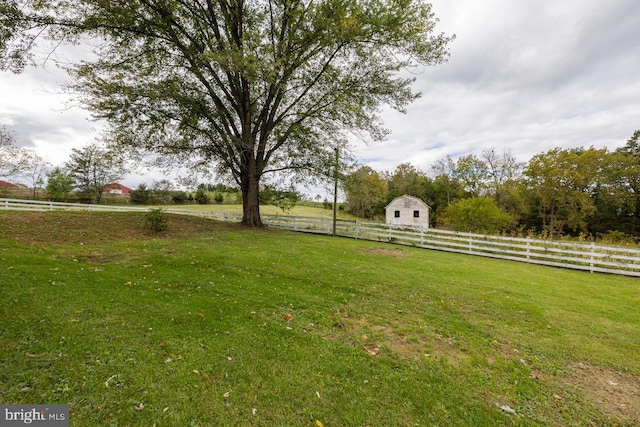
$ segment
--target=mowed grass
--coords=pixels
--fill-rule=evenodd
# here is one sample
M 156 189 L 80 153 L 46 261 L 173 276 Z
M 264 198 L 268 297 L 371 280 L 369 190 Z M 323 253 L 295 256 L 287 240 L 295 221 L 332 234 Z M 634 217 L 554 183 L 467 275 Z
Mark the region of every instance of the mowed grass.
M 167 233 L 148 236 L 136 214 L 0 212 L 0 403 L 70 404 L 72 426 L 383 426 L 638 425 L 640 421 L 640 285 L 638 279 L 584 273 L 370 242 L 268 230 L 258 231 L 196 218 L 172 217 Z

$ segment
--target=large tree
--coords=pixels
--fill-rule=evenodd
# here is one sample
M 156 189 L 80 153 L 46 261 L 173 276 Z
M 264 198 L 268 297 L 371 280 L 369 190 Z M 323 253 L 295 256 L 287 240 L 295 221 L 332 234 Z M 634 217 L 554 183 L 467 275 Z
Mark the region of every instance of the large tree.
M 212 167 L 231 174 L 242 189 L 243 201 L 243 223 L 260 227 L 259 182 L 265 173 L 287 170 L 306 175 L 328 169 L 335 147 L 346 144 L 348 131 L 378 140 L 385 136 L 378 112 L 384 103 L 400 111 L 419 95 L 410 90 L 413 79 L 401 77 L 402 72 L 413 67 L 441 63 L 446 57 L 449 37 L 434 32 L 436 21 L 430 5 L 420 0 L 149 0 L 24 0 L 28 7 L 18 6 L 16 0 L 2 0 L 7 17 L 0 25 L 0 43 L 5 67 L 22 68 L 34 35 L 43 30 L 56 40 L 90 36 L 94 42 L 98 59 L 71 67 L 85 100 L 97 118 L 107 119 L 112 125 L 114 140 L 125 146 L 152 152 L 165 159 Z

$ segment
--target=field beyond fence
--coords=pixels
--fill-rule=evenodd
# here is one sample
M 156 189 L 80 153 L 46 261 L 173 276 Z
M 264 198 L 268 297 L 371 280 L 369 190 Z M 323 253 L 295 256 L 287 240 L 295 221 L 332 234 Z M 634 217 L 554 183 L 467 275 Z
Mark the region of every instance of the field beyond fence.
M 640 277 L 640 250 L 634 249 L 600 245 L 593 243 L 565 242 L 539 239 L 496 236 L 456 232 L 429 228 L 389 226 L 385 224 L 355 220 L 337 219 L 334 232 L 337 236 L 417 247 L 427 249 L 459 253 L 550 266 L 596 272 Z M 0 199 L 0 209 L 13 210 L 45 211 L 54 210 L 127 212 L 147 212 L 152 208 L 82 204 L 77 204 L 11 199 Z M 262 215 L 263 222 L 270 227 L 300 232 L 332 235 L 334 231 L 333 218 L 323 217 L 305 217 L 286 215 Z M 241 213 L 169 208 L 165 212 L 173 214 L 204 217 L 215 220 L 237 222 L 241 220 Z

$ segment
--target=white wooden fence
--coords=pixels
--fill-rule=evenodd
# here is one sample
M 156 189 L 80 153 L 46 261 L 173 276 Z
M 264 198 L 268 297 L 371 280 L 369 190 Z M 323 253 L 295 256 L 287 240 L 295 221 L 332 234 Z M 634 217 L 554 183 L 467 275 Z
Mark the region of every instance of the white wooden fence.
M 482 256 L 543 265 L 597 272 L 617 274 L 640 277 L 640 250 L 574 242 L 566 242 L 526 238 L 501 237 L 423 228 L 389 226 L 385 224 L 339 219 L 336 224 L 336 232 L 338 236 L 369 240 L 465 254 Z M 42 211 L 55 210 L 127 212 L 145 212 L 152 209 L 126 206 L 89 205 L 7 199 L 0 199 L 0 209 Z M 315 217 L 300 217 L 285 215 L 262 215 L 263 222 L 270 227 L 302 232 L 331 235 L 333 231 L 333 223 L 331 218 Z M 242 214 L 180 209 L 164 209 L 169 213 L 196 216 L 225 221 L 240 221 Z
M 108 212 L 135 212 L 144 213 L 157 208 L 149 207 L 137 207 L 125 205 L 77 204 L 79 203 L 68 203 L 31 200 L 0 198 L 0 210 L 37 211 L 85 211 Z M 225 221 L 240 221 L 242 215 L 238 213 L 215 212 L 194 210 L 188 209 L 162 208 L 163 212 L 182 215 L 196 216 Z

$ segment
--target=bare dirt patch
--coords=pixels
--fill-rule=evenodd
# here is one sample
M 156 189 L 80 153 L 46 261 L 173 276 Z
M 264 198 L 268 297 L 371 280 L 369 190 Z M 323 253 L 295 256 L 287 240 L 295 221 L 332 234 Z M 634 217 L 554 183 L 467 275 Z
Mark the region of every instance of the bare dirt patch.
M 334 332 L 351 335 L 355 345 L 362 348 L 371 355 L 377 355 L 382 351 L 389 351 L 396 357 L 403 359 L 410 359 L 427 357 L 437 361 L 441 359 L 455 366 L 470 359 L 469 355 L 457 345 L 457 339 L 426 331 L 412 332 L 409 336 L 402 332 L 398 325 L 380 325 L 364 317 L 359 319 L 345 318 L 339 323 L 339 328 L 334 328 Z
M 397 248 L 388 248 L 377 247 L 371 248 L 363 249 L 366 253 L 377 254 L 385 255 L 397 258 L 402 258 L 407 255 L 404 250 Z
M 571 363 L 574 375 L 569 378 L 569 382 L 580 389 L 591 403 L 603 413 L 624 423 L 640 421 L 640 377 L 629 373 L 623 372 L 600 366 L 595 366 L 584 363 Z

